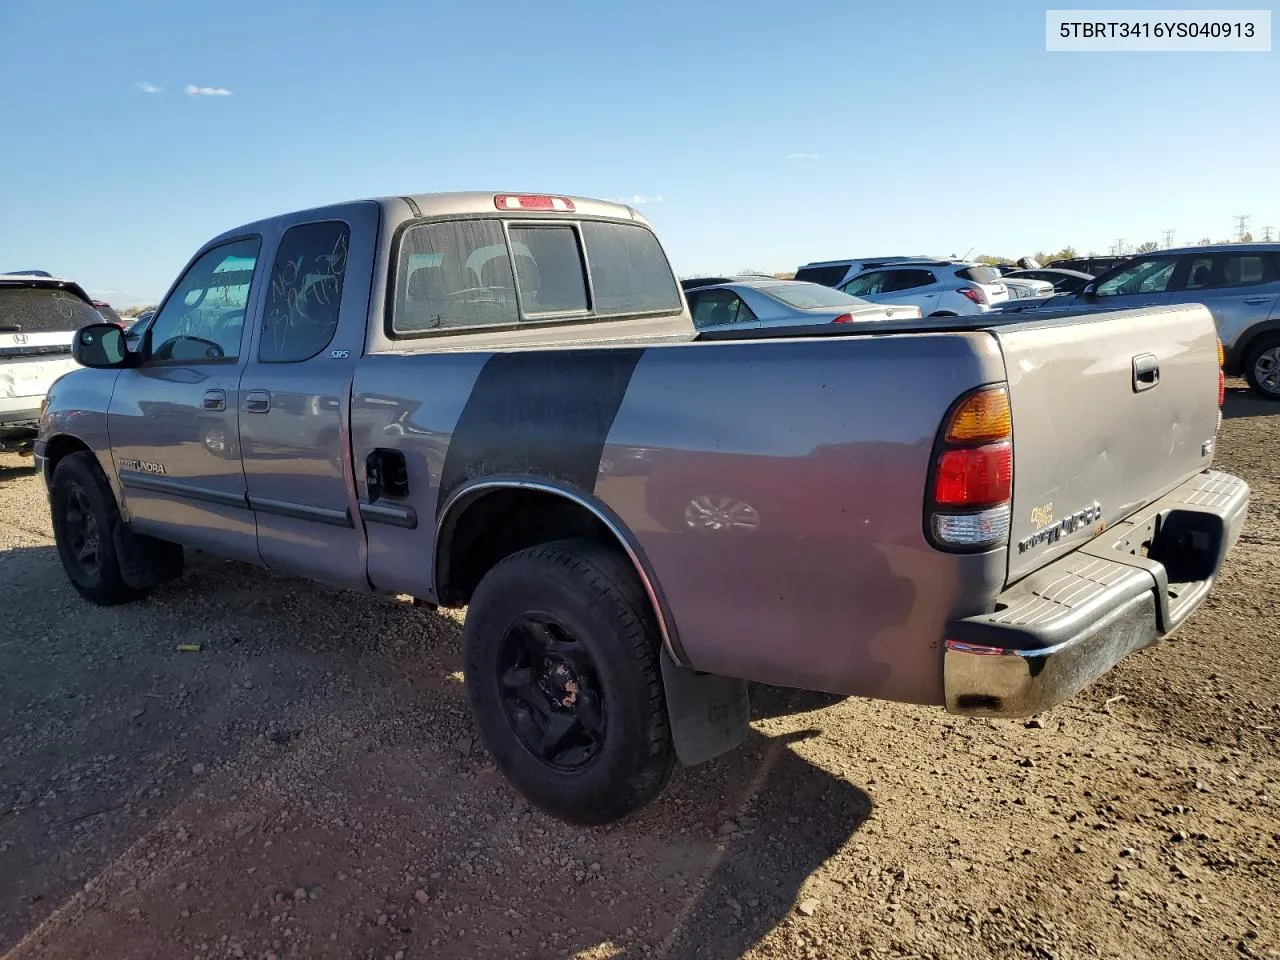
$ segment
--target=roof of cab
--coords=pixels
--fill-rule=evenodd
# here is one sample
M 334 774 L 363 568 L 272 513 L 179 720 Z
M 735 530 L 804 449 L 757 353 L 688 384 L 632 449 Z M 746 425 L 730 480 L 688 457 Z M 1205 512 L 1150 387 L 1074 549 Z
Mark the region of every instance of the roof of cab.
M 357 203 L 377 203 L 393 220 L 487 214 L 506 218 L 535 217 L 565 218 L 598 217 L 632 221 L 647 226 L 652 226 L 641 214 L 626 204 L 568 194 L 525 191 L 460 191 L 450 192 L 405 194 L 393 196 L 355 198 L 304 209 L 285 211 L 231 228 L 206 242 L 205 246 L 261 229 L 272 222 L 284 218 L 304 221 L 310 215 L 320 218 L 330 216 L 335 209 Z M 501 196 L 549 196 L 569 200 L 574 208 L 570 211 L 546 210 L 504 210 L 497 207 L 495 198 Z

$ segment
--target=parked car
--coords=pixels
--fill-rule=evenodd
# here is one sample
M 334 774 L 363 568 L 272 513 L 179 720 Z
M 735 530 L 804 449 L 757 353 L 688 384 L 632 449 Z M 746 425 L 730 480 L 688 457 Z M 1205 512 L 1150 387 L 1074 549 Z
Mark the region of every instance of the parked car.
M 1008 289 L 1011 299 L 1022 299 L 1043 298 L 1053 296 L 1054 290 L 1053 285 L 1048 281 L 1025 277 L 1018 277 L 1011 274 L 1001 274 L 998 281 Z
M 1006 282 L 1011 279 L 1028 279 L 1048 282 L 1052 287 L 1053 294 L 1075 292 L 1093 279 L 1093 275 L 1081 271 L 1062 268 L 1041 268 L 1039 269 L 1017 270 L 1003 274 L 1001 279 Z
M 825 286 L 799 281 L 770 280 L 745 280 L 705 286 L 686 291 L 686 296 L 695 328 L 702 331 L 726 328 L 743 329 L 818 324 L 917 319 L 921 316 L 919 308 L 911 305 L 889 306 L 873 304 Z
M 76 367 L 72 354 L 72 342 L 76 329 L 100 320 L 88 296 L 79 285 L 68 280 L 36 273 L 0 275 L 0 450 L 30 454 L 36 437 L 40 406 L 49 388 L 58 378 Z
M 963 316 L 984 313 L 993 306 L 1009 299 L 1009 292 L 996 273 L 987 265 L 954 260 L 926 260 L 892 264 L 867 271 L 844 283 L 840 289 L 851 295 L 874 303 L 917 306 L 925 317 Z
M 1224 368 L 1228 375 L 1242 375 L 1260 397 L 1280 401 L 1280 243 L 1234 243 L 1169 249 L 1134 257 L 1087 283 L 1075 293 L 1057 296 L 1043 302 L 1038 310 L 1075 312 L 1196 303 L 1203 303 L 1213 314 L 1225 354 Z
M 123 328 L 127 325 L 125 321 L 107 302 L 93 299 L 92 304 L 105 321 L 113 323 L 119 327 Z
M 404 196 L 328 205 L 236 227 L 202 245 L 168 292 L 135 352 L 117 326 L 95 321 L 74 337 L 79 369 L 53 384 L 36 443 L 59 558 L 74 589 L 92 604 L 122 604 L 181 574 L 185 546 L 341 586 L 467 609 L 463 643 L 465 688 L 478 729 L 499 770 L 536 805 L 574 823 L 607 823 L 641 808 L 662 791 L 676 762 L 699 763 L 744 742 L 749 726 L 748 681 L 932 705 L 965 715 L 1028 716 L 1069 697 L 1131 652 L 1175 629 L 1203 600 L 1243 523 L 1249 492 L 1243 480 L 1211 469 L 1221 388 L 1213 318 L 1198 304 L 1049 323 L 994 323 L 987 317 L 697 332 L 660 242 L 635 209 L 579 197 L 469 193 Z M 224 442 L 191 442 L 218 425 Z
M 682 288 L 686 291 L 700 287 L 744 280 L 764 280 L 771 281 L 775 279 L 772 275 L 762 274 L 739 274 L 730 276 L 709 276 L 684 278 L 679 281 Z
M 933 259 L 925 256 L 893 256 L 813 262 L 802 266 L 797 270 L 793 280 L 811 282 L 835 288 L 840 286 L 864 271 L 890 263 L 925 261 Z
M 1043 266 L 1047 268 L 1076 270 L 1095 276 L 1099 276 L 1103 273 L 1111 270 L 1130 259 L 1128 254 L 1118 256 L 1092 256 L 1053 260 Z

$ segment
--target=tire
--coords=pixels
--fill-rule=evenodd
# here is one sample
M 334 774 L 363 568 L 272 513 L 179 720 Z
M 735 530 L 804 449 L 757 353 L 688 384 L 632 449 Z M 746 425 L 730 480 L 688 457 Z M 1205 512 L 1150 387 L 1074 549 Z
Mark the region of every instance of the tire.
M 656 620 L 633 568 L 625 558 L 590 541 L 571 540 L 535 546 L 506 557 L 483 577 L 471 600 L 464 629 L 465 680 L 473 716 L 489 752 L 507 779 L 532 803 L 553 816 L 577 825 L 596 826 L 624 819 L 660 795 L 672 774 L 675 758 L 659 662 L 660 638 Z
M 117 505 L 106 478 L 93 454 L 86 450 L 66 455 L 53 472 L 50 490 L 51 518 L 59 557 L 70 581 L 81 596 L 97 605 L 112 606 L 141 599 L 148 591 L 129 586 L 123 579 L 117 545 L 117 529 L 123 526 Z
M 1262 398 L 1273 401 L 1280 401 L 1280 336 L 1273 336 L 1263 338 L 1251 348 L 1244 365 L 1244 375 L 1251 389 Z

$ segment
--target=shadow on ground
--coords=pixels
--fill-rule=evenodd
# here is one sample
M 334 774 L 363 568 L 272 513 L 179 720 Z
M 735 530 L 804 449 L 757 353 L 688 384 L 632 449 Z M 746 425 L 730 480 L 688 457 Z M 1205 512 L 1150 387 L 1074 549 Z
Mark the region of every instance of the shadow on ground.
M 459 622 L 400 602 L 345 593 L 238 564 L 195 556 L 185 577 L 136 605 L 106 609 L 88 607 L 67 585 L 52 546 L 0 552 L 0 583 L 10 616 L 0 646 L 0 814 L 0 953 L 16 944 L 12 957 L 259 955 L 274 949 L 309 957 L 459 956 L 514 957 L 736 957 L 792 915 L 801 886 L 868 817 L 872 801 L 854 785 L 806 761 L 790 745 L 815 733 L 806 714 L 839 698 L 756 686 L 752 692 L 756 724 L 745 747 L 700 767 L 678 771 L 666 794 L 634 820 L 601 830 L 579 830 L 545 817 L 512 792 L 477 744 L 459 678 Z
M 1227 385 L 1223 408 L 1223 419 L 1248 418 L 1280 414 L 1280 401 L 1273 401 L 1264 399 L 1247 387 Z

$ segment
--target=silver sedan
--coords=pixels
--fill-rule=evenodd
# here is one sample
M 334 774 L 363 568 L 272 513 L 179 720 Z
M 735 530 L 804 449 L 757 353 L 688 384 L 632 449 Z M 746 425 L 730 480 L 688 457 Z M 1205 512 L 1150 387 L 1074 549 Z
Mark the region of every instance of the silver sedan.
M 921 312 L 919 306 L 874 304 L 831 288 L 810 282 L 767 279 L 742 279 L 731 282 L 712 284 L 685 290 L 695 327 L 700 331 L 713 330 L 796 326 L 800 325 L 919 319 Z

